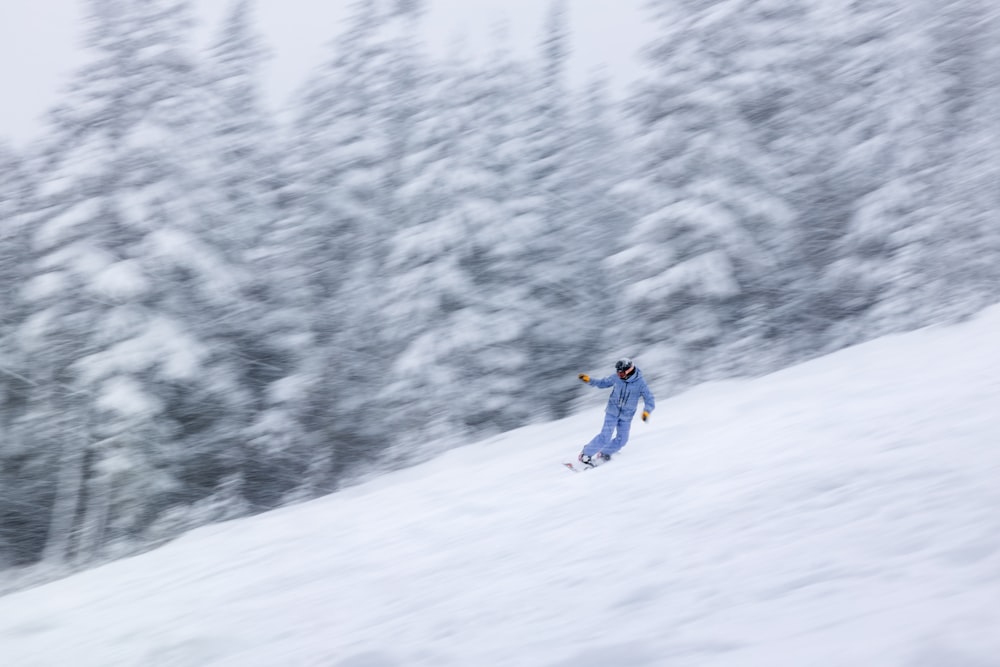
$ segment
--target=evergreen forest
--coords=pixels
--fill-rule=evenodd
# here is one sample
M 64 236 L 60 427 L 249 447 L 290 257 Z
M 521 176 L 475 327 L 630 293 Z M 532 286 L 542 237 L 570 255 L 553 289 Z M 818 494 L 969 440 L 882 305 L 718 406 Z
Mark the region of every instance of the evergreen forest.
M 292 102 L 294 113 L 278 117 L 263 101 L 260 70 L 267 52 L 249 0 L 235 0 L 208 48 L 194 47 L 192 10 L 186 0 L 85 0 L 87 57 L 48 114 L 44 137 L 28 146 L 0 148 L 0 571 L 62 573 L 136 553 L 192 528 L 330 494 L 355 480 L 419 462 L 457 445 L 572 413 L 585 395 L 576 373 L 610 374 L 616 357 L 633 356 L 660 400 L 705 381 L 762 374 L 878 336 L 966 318 L 1000 299 L 1000 13 L 994 0 L 652 0 L 646 10 L 658 37 L 636 47 L 647 73 L 623 95 L 612 95 L 607 79 L 572 87 L 567 80 L 569 2 L 553 0 L 532 58 L 518 57 L 499 39 L 485 57 L 431 57 L 420 40 L 423 0 L 359 0 Z

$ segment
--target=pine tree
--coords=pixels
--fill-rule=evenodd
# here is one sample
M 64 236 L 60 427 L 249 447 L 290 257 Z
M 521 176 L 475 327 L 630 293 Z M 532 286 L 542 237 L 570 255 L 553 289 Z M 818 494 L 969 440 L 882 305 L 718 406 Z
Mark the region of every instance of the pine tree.
M 446 129 L 434 180 L 427 192 L 436 210 L 418 225 L 405 227 L 395 235 L 387 269 L 396 273 L 387 292 L 395 297 L 391 312 L 397 325 L 389 330 L 415 332 L 407 339 L 400 335 L 402 349 L 393 366 L 394 383 L 389 391 L 394 410 L 393 423 L 407 428 L 416 437 L 441 445 L 474 433 L 494 432 L 526 423 L 539 407 L 524 395 L 521 375 L 532 363 L 533 291 L 541 281 L 532 261 L 543 251 L 536 238 L 543 232 L 541 187 L 532 186 L 529 172 L 540 167 L 532 142 L 532 125 L 531 86 L 536 79 L 501 43 L 481 67 L 453 67 L 444 83 L 450 91 L 434 115 Z M 544 169 L 534 174 L 545 179 Z
M 936 319 L 952 319 L 966 316 L 995 301 L 1000 278 L 1000 192 L 995 184 L 1000 181 L 1000 128 L 995 111 L 1000 103 L 1000 72 L 994 65 L 1000 61 L 1000 14 L 992 3 L 981 0 L 954 0 L 949 2 L 922 4 L 928 47 L 927 61 L 929 70 L 938 72 L 946 82 L 942 98 L 943 116 L 941 124 L 932 128 L 938 140 L 947 142 L 934 155 L 942 164 L 929 208 L 937 223 L 931 242 L 936 250 L 931 271 L 947 277 L 948 290 L 934 295 L 933 313 Z
M 267 53 L 253 26 L 252 0 L 236 0 L 207 58 L 205 75 L 207 104 L 203 152 L 209 171 L 217 176 L 210 182 L 215 195 L 208 213 L 214 220 L 209 231 L 217 237 L 217 244 L 229 251 L 235 262 L 250 264 L 273 220 L 273 192 L 281 177 L 277 167 L 276 132 L 264 107 L 259 89 L 261 72 Z
M 309 267 L 308 284 L 315 306 L 310 325 L 317 346 L 316 371 L 307 384 L 317 388 L 308 408 L 322 440 L 333 448 L 326 453 L 332 476 L 379 453 L 389 438 L 377 400 L 385 374 L 393 354 L 383 301 L 388 277 L 384 270 L 391 238 L 410 223 L 413 212 L 403 204 L 402 190 L 421 166 L 422 67 L 415 37 L 423 3 L 364 0 L 356 3 L 346 31 L 335 43 L 331 59 L 307 82 L 285 171 L 293 184 L 288 192 L 293 211 L 282 224 L 295 229 L 298 238 L 292 251 L 299 265 Z M 355 391 L 355 381 L 365 377 L 365 392 Z
M 552 1 L 537 60 L 530 78 L 524 108 L 519 110 L 523 150 L 515 171 L 514 200 L 527 211 L 517 217 L 527 223 L 512 230 L 521 251 L 509 259 L 510 279 L 524 281 L 527 288 L 524 317 L 528 327 L 523 345 L 528 354 L 516 375 L 529 377 L 541 364 L 556 376 L 572 377 L 582 359 L 597 349 L 605 315 L 591 309 L 604 283 L 600 271 L 589 260 L 595 259 L 595 244 L 601 244 L 601 234 L 594 227 L 604 212 L 586 210 L 573 167 L 581 161 L 598 157 L 581 153 L 582 120 L 569 103 L 571 99 L 566 71 L 570 54 L 567 3 L 559 0 Z M 511 401 L 536 407 L 534 417 L 550 418 L 563 416 L 578 387 L 568 382 L 561 390 L 539 383 L 528 383 Z M 613 160 L 604 166 L 614 169 Z
M 973 221 L 976 214 L 964 206 L 942 207 L 955 183 L 949 181 L 949 165 L 960 164 L 961 136 L 952 129 L 963 125 L 961 109 L 976 103 L 977 91 L 962 83 L 981 56 L 974 29 L 958 40 L 940 25 L 937 50 L 927 16 L 941 17 L 937 7 L 928 14 L 919 3 L 902 8 L 894 4 L 875 3 L 855 18 L 858 32 L 878 35 L 877 48 L 866 42 L 851 54 L 866 75 L 856 83 L 864 88 L 868 111 L 851 130 L 858 139 L 846 155 L 846 169 L 855 169 L 869 176 L 855 201 L 838 261 L 829 268 L 828 282 L 841 295 L 844 313 L 853 315 L 838 326 L 838 341 L 851 342 L 974 310 L 962 296 L 971 283 L 954 270 L 965 263 L 957 258 L 981 246 L 984 237 Z M 942 49 L 954 49 L 960 42 L 968 60 L 953 69 L 936 59 Z M 967 24 L 956 15 L 942 24 L 951 28 Z
M 536 63 L 515 61 L 502 40 L 482 64 L 453 65 L 441 83 L 441 105 L 433 109 L 431 126 L 442 138 L 408 208 L 418 221 L 395 234 L 386 270 L 393 275 L 387 291 L 399 348 L 387 399 L 394 408 L 389 419 L 395 432 L 409 432 L 421 446 L 521 426 L 533 419 L 557 416 L 569 409 L 575 385 L 554 391 L 550 384 L 525 382 L 542 366 L 550 374 L 572 376 L 573 369 L 602 344 L 604 307 L 599 259 L 615 227 L 600 190 L 579 179 L 604 170 L 604 191 L 614 183 L 615 159 L 599 92 L 592 95 L 587 117 L 570 106 L 564 71 L 567 39 L 564 7 L 555 2 Z
M 207 175 L 197 172 L 197 124 L 203 116 L 199 76 L 185 42 L 190 25 L 186 3 L 173 0 L 92 0 L 88 44 L 95 57 L 74 80 L 68 102 L 53 111 L 46 172 L 33 222 L 35 255 L 25 294 L 33 308 L 22 329 L 38 361 L 34 374 L 38 388 L 28 417 L 44 425 L 47 450 L 58 468 L 46 560 L 83 562 L 131 544 L 160 508 L 209 493 L 222 471 L 214 446 L 232 429 L 228 417 L 242 395 L 226 353 L 206 332 L 239 307 L 240 277 L 205 231 L 202 207 L 194 194 Z
M 225 261 L 241 271 L 240 297 L 231 311 L 212 323 L 203 335 L 214 339 L 234 356 L 228 361 L 242 400 L 228 416 L 237 429 L 216 444 L 225 444 L 226 475 L 223 495 L 233 506 L 226 510 L 222 496 L 213 496 L 202 511 L 224 511 L 230 515 L 244 511 L 242 507 L 269 508 L 281 502 L 283 496 L 299 485 L 311 453 L 301 414 L 301 396 L 288 391 L 308 364 L 311 350 L 297 333 L 306 325 L 308 305 L 299 271 L 286 257 L 286 242 L 278 228 L 280 191 L 287 181 L 280 164 L 277 133 L 266 113 L 259 88 L 260 69 L 267 54 L 259 36 L 254 32 L 251 0 L 236 0 L 206 60 L 206 118 L 201 155 L 203 172 L 213 175 L 202 190 L 204 235 L 225 254 Z
M 794 214 L 771 181 L 775 172 L 740 112 L 741 90 L 730 81 L 737 55 L 714 45 L 721 35 L 740 26 L 740 6 L 727 3 L 683 3 L 686 13 L 662 9 L 663 35 L 646 50 L 653 74 L 629 103 L 641 131 L 634 150 L 640 165 L 640 176 L 627 189 L 634 197 L 638 219 L 628 236 L 626 248 L 609 259 L 621 291 L 620 336 L 635 349 L 647 350 L 665 340 L 670 341 L 655 354 L 654 364 L 681 383 L 705 376 L 711 369 L 752 370 L 761 357 L 747 356 L 744 346 L 773 337 L 776 326 L 770 306 L 779 300 L 779 278 Z
M 0 292 L 0 569 L 7 565 L 21 565 L 32 561 L 41 550 L 45 539 L 44 523 L 37 520 L 37 507 L 52 501 L 46 461 L 31 445 L 37 441 L 26 419 L 29 399 L 35 384 L 31 377 L 32 358 L 20 352 L 17 336 L 26 315 L 25 305 L 19 297 L 30 249 L 30 229 L 27 218 L 32 196 L 32 166 L 29 158 L 0 143 L 0 283 L 7 287 Z

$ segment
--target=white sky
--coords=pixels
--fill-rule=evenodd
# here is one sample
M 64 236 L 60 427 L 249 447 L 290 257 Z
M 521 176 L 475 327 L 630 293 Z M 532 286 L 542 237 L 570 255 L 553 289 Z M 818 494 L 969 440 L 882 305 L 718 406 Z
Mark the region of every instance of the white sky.
M 0 599 L 0 639 L 4 665 L 263 667 L 279 665 L 346 667 L 662 667 L 996 666 L 1000 650 L 1000 386 L 999 305 L 967 323 L 884 338 L 758 379 L 705 384 L 675 398 L 662 397 L 648 425 L 636 420 L 631 441 L 614 461 L 578 475 L 562 467 L 600 427 L 607 392 L 581 386 L 573 375 L 548 381 L 572 383 L 585 398 L 576 416 L 514 431 L 312 502 L 201 529 L 154 551 Z M 650 379 L 657 372 L 636 360 Z
M 20 145 L 38 134 L 42 115 L 58 101 L 59 92 L 81 60 L 83 0 L 0 0 L 0 137 Z M 273 54 L 266 71 L 266 86 L 274 105 L 281 105 L 303 81 L 311 68 L 326 60 L 328 44 L 339 32 L 352 0 L 256 0 L 258 24 Z M 652 34 L 640 0 L 568 0 L 574 51 L 570 75 L 575 84 L 584 81 L 591 73 L 603 69 L 611 78 L 615 90 L 620 94 L 635 77 L 640 66 L 634 54 Z M 496 22 L 507 19 L 515 51 L 525 54 L 532 52 L 540 38 L 549 4 L 547 0 L 429 0 L 429 14 L 426 20 L 428 45 L 437 53 L 447 53 L 458 34 L 464 35 L 470 48 L 487 44 Z M 228 0 L 191 0 L 202 21 L 202 39 L 210 38 L 231 4 Z

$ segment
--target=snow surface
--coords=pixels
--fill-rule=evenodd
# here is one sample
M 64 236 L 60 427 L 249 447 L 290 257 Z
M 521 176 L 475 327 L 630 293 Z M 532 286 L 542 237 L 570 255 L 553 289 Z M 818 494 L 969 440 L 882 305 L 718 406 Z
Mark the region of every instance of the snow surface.
M 0 660 L 5 666 L 392 666 L 746 666 L 985 667 L 1000 661 L 1000 306 L 965 324 L 888 337 L 756 380 L 713 383 L 661 402 L 649 425 L 636 422 L 632 441 L 615 462 L 578 475 L 561 467 L 601 426 L 599 409 L 454 450 L 429 463 L 388 475 L 313 502 L 198 530 L 153 552 L 0 598 Z

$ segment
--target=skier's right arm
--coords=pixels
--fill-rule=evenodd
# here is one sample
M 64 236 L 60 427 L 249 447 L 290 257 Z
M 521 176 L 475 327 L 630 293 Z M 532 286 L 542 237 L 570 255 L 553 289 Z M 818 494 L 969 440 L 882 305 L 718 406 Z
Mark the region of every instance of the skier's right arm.
M 592 379 L 589 384 L 596 387 L 601 388 L 605 388 L 613 386 L 615 379 L 614 375 L 602 378 L 596 379 Z
M 592 386 L 600 388 L 606 388 L 612 386 L 614 382 L 614 377 L 611 376 L 598 379 L 594 379 L 586 374 L 582 373 L 577 376 L 580 380 Z

